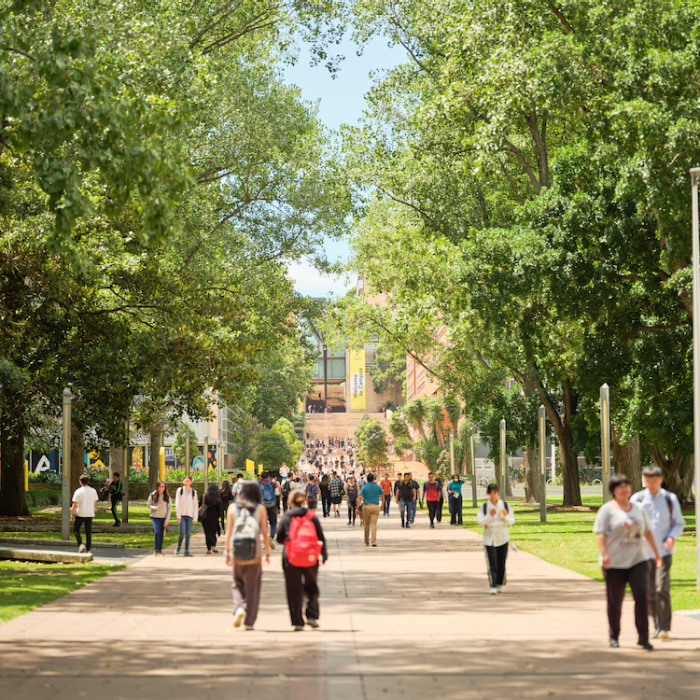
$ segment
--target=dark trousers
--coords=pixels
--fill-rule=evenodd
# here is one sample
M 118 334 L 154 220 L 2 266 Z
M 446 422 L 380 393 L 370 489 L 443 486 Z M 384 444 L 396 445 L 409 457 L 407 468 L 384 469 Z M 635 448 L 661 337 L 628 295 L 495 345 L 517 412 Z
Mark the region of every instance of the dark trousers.
M 449 497 L 449 509 L 451 517 L 450 523 L 453 525 L 457 524 L 461 525 L 463 524 L 462 507 L 462 496 L 460 495 L 457 497 Z
M 120 522 L 117 512 L 117 508 L 120 502 L 121 502 L 121 498 L 117 497 L 111 496 L 111 512 L 116 524 Z
M 439 501 L 427 501 L 427 507 L 431 526 L 434 522 L 434 520 L 438 512 L 439 506 Z
M 233 580 L 232 589 L 234 613 L 239 607 L 246 611 L 245 626 L 253 626 L 257 618 L 262 581 L 262 561 L 253 564 L 241 564 L 234 562 L 233 569 Z
M 218 517 L 215 519 L 210 519 L 202 521 L 202 524 L 205 536 L 205 540 L 208 551 L 216 547 L 217 541 L 217 530 L 219 527 Z
M 607 609 L 609 625 L 609 636 L 615 639 L 619 638 L 622 606 L 625 594 L 626 583 L 630 584 L 635 604 L 635 620 L 639 641 L 648 640 L 649 634 L 648 611 L 648 603 L 647 599 L 649 582 L 648 561 L 644 561 L 628 569 L 603 569 L 603 574 L 606 582 L 607 602 Z
M 672 563 L 672 555 L 663 556 L 663 566 L 657 569 L 654 561 L 650 559 L 649 570 L 648 609 L 656 630 L 670 631 L 672 614 L 670 595 L 670 570 Z
M 227 516 L 228 508 L 231 502 L 229 501 L 222 500 L 222 505 L 223 507 L 220 519 L 221 523 L 220 527 L 222 532 L 225 532 L 227 521 Z
M 490 587 L 493 588 L 505 585 L 506 579 L 506 562 L 509 544 L 507 543 L 500 546 L 485 546 Z
M 91 517 L 83 517 L 75 515 L 74 524 L 74 532 L 78 546 L 82 545 L 82 542 L 80 530 L 84 523 L 85 529 L 86 547 L 87 551 L 91 551 L 92 524 L 93 518 Z
M 271 540 L 275 538 L 277 526 L 277 507 L 275 504 L 274 506 L 266 507 L 267 512 L 267 516 L 269 524 L 269 536 Z
M 389 515 L 391 500 L 391 494 L 385 494 L 384 497 L 384 510 L 383 508 L 384 515 L 388 516 Z
M 154 550 L 158 552 L 162 551 L 164 533 L 165 523 L 165 518 L 159 518 L 151 517 L 154 534 Z
M 441 494 L 439 502 L 439 507 L 437 512 L 436 517 L 437 522 L 441 522 L 444 503 L 444 498 Z
M 306 619 L 319 619 L 319 592 L 317 583 L 318 569 L 318 563 L 310 567 L 297 567 L 290 564 L 285 559 L 283 565 L 286 584 L 287 598 L 292 626 L 304 626 L 303 615 L 304 597 L 307 601 L 306 608 Z
M 324 517 L 330 515 L 331 507 L 331 500 L 330 495 L 322 495 L 322 499 L 323 513 Z
M 356 514 L 357 500 L 353 501 L 347 500 L 348 514 L 348 523 L 355 524 L 356 518 Z

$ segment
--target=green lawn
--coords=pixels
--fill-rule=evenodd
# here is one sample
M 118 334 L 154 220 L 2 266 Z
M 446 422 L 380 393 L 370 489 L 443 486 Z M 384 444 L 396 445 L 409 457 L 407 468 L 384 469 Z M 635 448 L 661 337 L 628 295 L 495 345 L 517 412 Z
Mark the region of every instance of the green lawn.
M 0 562 L 0 622 L 5 622 L 36 608 L 124 567 L 119 565 L 98 565 L 94 564 L 84 565 Z
M 145 502 L 136 501 L 129 503 L 129 523 L 139 523 L 150 524 L 150 510 Z M 52 518 L 59 520 L 61 519 L 61 509 L 57 506 L 51 506 L 47 507 L 32 507 L 29 509 L 32 516 L 38 516 Z M 95 521 L 104 522 L 113 522 L 110 505 L 101 501 L 97 506 Z M 174 505 L 171 517 L 171 523 L 174 519 Z M 117 512 L 121 518 L 121 506 Z
M 578 572 L 597 580 L 603 581 L 602 573 L 598 563 L 598 548 L 592 531 L 596 510 L 555 512 L 549 509 L 546 523 L 539 523 L 539 507 L 525 506 L 517 501 L 511 501 L 517 522 L 511 529 L 511 540 L 519 549 L 533 554 L 547 561 Z M 696 539 L 694 534 L 684 534 L 676 544 L 672 572 L 672 605 L 675 610 L 700 609 L 700 595 L 696 591 L 696 558 L 695 551 Z M 472 530 L 481 531 L 476 522 L 476 510 L 469 505 L 463 508 L 464 526 Z M 694 511 L 683 511 L 686 522 L 686 533 L 695 531 Z M 583 496 L 583 505 L 594 507 L 602 505 L 602 496 Z M 548 498 L 549 503 L 557 502 L 557 497 Z
M 154 544 L 154 538 L 153 533 L 127 533 L 111 532 L 109 533 L 93 533 L 93 542 L 109 542 L 122 543 L 129 548 L 152 549 Z M 23 538 L 49 540 L 61 540 L 61 532 L 1 532 L 0 537 L 15 538 Z M 163 545 L 164 548 L 177 543 L 178 537 L 178 527 L 176 522 L 170 525 L 164 536 Z M 71 539 L 74 540 L 71 530 Z

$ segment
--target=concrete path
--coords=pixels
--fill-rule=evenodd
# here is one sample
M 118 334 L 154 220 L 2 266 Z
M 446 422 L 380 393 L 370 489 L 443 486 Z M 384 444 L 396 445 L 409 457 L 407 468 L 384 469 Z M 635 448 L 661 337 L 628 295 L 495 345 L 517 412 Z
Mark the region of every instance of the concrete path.
M 204 555 L 201 536 L 196 537 L 195 558 L 148 558 L 0 627 L 0 698 L 28 700 L 158 700 L 287 699 L 291 700 L 400 699 L 452 700 L 505 698 L 699 698 L 700 694 L 700 622 L 676 615 L 672 639 L 649 653 L 636 649 L 630 601 L 626 603 L 620 650 L 608 649 L 603 585 L 519 551 L 509 557 L 507 594 L 488 597 L 484 558 L 479 536 L 444 522 L 432 531 L 421 513 L 416 528 L 401 530 L 395 513 L 390 519 L 380 518 L 379 548 L 364 548 L 359 526 L 348 528 L 344 519 L 325 519 L 330 559 L 321 573 L 321 630 L 296 633 L 290 629 L 278 550 L 265 574 L 262 610 L 254 632 L 231 628 L 230 575 L 220 557 Z

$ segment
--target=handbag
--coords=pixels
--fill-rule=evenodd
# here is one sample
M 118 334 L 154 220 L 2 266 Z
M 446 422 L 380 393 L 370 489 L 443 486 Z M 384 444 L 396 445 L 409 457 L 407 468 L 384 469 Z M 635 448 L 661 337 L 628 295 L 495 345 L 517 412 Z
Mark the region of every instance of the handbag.
M 207 516 L 208 510 L 208 506 L 204 500 L 203 501 L 198 513 L 198 518 L 200 522 L 208 517 Z

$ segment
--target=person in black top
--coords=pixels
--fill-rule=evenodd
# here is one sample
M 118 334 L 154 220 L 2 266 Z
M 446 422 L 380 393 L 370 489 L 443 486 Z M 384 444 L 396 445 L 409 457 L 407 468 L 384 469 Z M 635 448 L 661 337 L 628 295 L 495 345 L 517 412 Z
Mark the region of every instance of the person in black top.
M 404 478 L 395 489 L 397 496 L 396 500 L 400 507 L 401 522 L 403 527 L 409 528 L 412 521 L 412 511 L 416 498 L 416 493 L 415 482 L 411 479 L 411 475 L 408 472 L 404 474 Z
M 330 480 L 328 475 L 324 475 L 320 482 L 320 488 L 324 518 L 330 516 L 331 504 L 330 488 L 329 484 Z
M 217 530 L 220 526 L 220 519 L 223 511 L 222 502 L 217 485 L 211 482 L 207 491 L 200 499 L 200 509 L 205 505 L 207 506 L 205 516 L 199 518 L 204 530 L 207 549 L 207 554 L 217 553 L 216 545 L 217 543 Z
M 234 497 L 228 480 L 224 480 L 220 492 L 220 496 L 222 504 L 221 528 L 225 533 L 227 512 L 230 504 L 234 499 Z
M 307 600 L 306 613 L 307 622 L 312 628 L 317 628 L 320 615 L 319 600 L 319 591 L 317 582 L 319 562 L 307 567 L 294 566 L 287 561 L 286 546 L 283 552 L 282 562 L 286 585 L 288 605 L 292 624 L 295 631 L 303 631 L 304 623 L 302 611 L 305 596 Z M 276 539 L 283 546 L 289 537 L 292 519 L 306 516 L 308 510 L 305 506 L 306 500 L 304 492 L 299 490 L 295 490 L 290 493 L 288 501 L 290 508 L 282 517 L 278 524 Z M 328 558 L 324 534 L 320 523 L 315 514 L 312 519 L 318 539 L 323 544 L 319 559 L 325 564 Z

